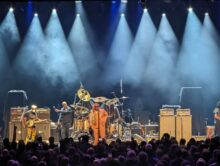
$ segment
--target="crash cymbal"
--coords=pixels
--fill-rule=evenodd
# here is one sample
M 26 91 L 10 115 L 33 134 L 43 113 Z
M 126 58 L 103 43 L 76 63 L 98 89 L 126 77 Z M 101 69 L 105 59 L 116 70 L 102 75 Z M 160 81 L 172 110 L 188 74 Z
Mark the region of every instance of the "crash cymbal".
M 80 88 L 77 92 L 78 97 L 83 101 L 90 101 L 90 95 L 88 91 L 82 88 Z
M 95 97 L 97 98 L 93 98 L 93 101 L 98 103 L 107 101 L 109 99 L 105 97 Z
M 119 102 L 119 99 L 118 98 L 115 98 L 111 99 L 106 102 L 104 103 L 109 106 L 115 104 Z

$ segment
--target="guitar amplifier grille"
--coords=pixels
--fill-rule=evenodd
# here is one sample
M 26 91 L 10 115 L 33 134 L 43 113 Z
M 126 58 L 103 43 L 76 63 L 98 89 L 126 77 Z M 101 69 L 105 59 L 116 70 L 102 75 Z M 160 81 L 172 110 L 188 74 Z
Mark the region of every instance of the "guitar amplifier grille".
M 28 109 L 25 107 L 11 107 L 10 110 L 10 121 L 20 121 L 21 117 L 21 115 L 24 114 L 22 113 Z
M 37 111 L 39 119 L 50 119 L 50 109 L 44 108 L 40 108 L 38 109 L 37 110 Z
M 159 133 L 159 125 L 157 124 L 148 124 L 150 125 L 145 125 L 145 135 L 154 135 Z
M 164 115 L 162 116 L 166 115 L 164 116 L 170 116 L 174 115 L 174 109 L 164 108 L 166 109 L 160 109 L 160 115 Z

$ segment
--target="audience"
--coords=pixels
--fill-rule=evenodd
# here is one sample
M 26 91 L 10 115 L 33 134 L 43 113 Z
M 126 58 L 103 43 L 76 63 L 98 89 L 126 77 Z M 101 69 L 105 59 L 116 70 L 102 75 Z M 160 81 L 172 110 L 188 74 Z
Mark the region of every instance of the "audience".
M 49 138 L 49 144 L 43 142 L 41 136 L 34 142 L 30 142 L 25 145 L 21 139 L 18 143 L 12 142 L 10 143 L 8 138 L 4 138 L 0 151 L 0 166 L 104 166 L 102 165 L 109 166 L 220 166 L 220 137 L 217 137 L 203 141 L 197 141 L 192 138 L 187 143 L 185 139 L 181 139 L 178 144 L 176 139 L 172 137 L 168 134 L 164 134 L 160 141 L 153 139 L 148 142 L 143 141 L 139 143 L 133 138 L 129 141 L 124 142 L 118 139 L 107 144 L 105 140 L 99 140 L 97 147 L 89 143 L 89 136 L 83 136 L 75 143 L 72 138 L 68 138 L 60 140 L 59 144 L 55 144 L 53 136 Z

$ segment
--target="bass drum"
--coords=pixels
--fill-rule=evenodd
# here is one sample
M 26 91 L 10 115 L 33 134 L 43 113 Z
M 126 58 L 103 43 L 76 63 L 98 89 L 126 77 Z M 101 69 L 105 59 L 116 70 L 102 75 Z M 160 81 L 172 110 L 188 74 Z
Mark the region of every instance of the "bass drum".
M 81 118 L 83 119 L 79 119 L 75 120 L 75 124 L 74 122 L 75 126 L 75 131 L 89 131 L 89 125 L 88 118 Z

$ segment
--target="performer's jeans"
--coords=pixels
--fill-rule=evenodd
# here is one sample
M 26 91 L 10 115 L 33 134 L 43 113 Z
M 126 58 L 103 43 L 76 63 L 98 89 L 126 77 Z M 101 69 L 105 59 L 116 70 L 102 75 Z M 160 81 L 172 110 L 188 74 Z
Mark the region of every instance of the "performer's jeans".
M 70 137 L 69 136 L 69 128 L 73 127 L 72 126 L 72 124 L 70 123 L 62 123 L 61 126 L 61 135 L 62 139 Z
M 36 135 L 36 128 L 34 127 L 28 127 L 27 129 L 27 133 L 25 142 L 27 143 L 30 142 L 35 141 Z

